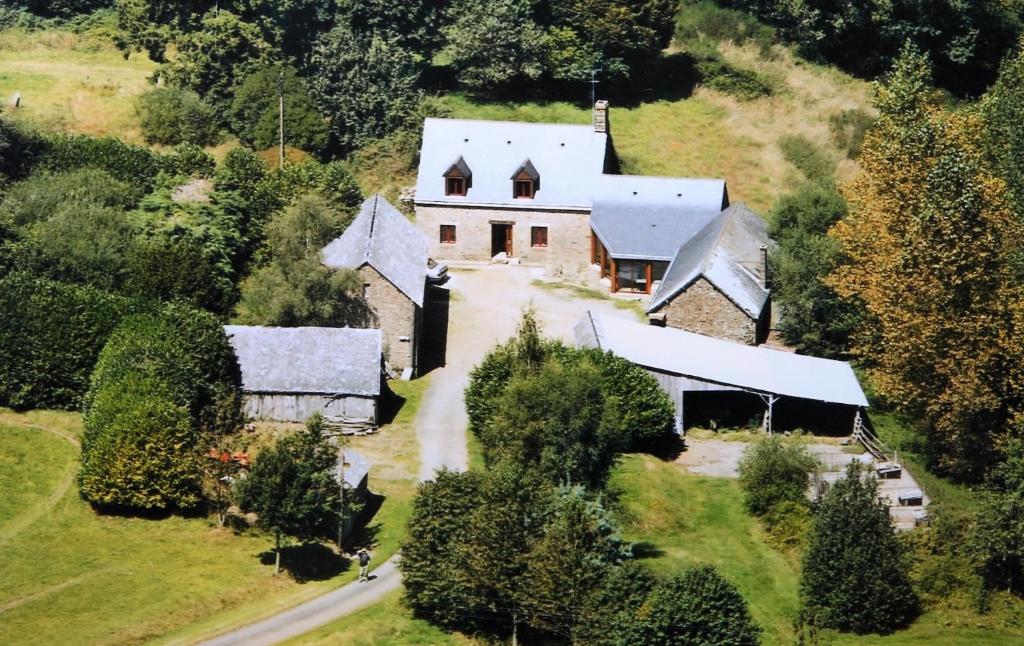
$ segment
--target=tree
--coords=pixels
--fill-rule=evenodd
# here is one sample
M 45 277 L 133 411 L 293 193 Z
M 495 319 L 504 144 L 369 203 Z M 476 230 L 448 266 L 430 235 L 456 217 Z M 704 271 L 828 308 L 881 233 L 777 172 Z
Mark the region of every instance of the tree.
M 441 470 L 434 479 L 420 484 L 413 502 L 407 535 L 402 544 L 401 568 L 405 599 L 416 614 L 448 629 L 463 629 L 472 625 L 475 612 L 465 578 L 459 572 L 462 566 L 454 557 L 457 547 L 471 540 L 469 532 L 469 519 L 480 503 L 483 475 L 474 471 L 459 473 Z
M 404 50 L 396 37 L 382 33 L 360 34 L 347 25 L 340 24 L 317 40 L 309 59 L 309 89 L 321 112 L 329 116 L 332 145 L 342 152 L 347 152 L 399 129 L 407 123 L 407 115 L 413 112 L 422 95 L 417 87 L 422 66 L 409 51 Z
M 982 98 L 979 105 L 986 152 L 1002 178 L 1006 181 L 1019 213 L 1024 209 L 1024 136 L 1024 128 L 1019 117 L 1024 109 L 1024 49 L 1018 46 L 1017 51 L 1004 61 L 995 82 Z
M 318 413 L 308 420 L 305 431 L 282 438 L 273 446 L 261 452 L 255 459 L 249 477 L 239 482 L 238 498 L 241 510 L 257 513 L 259 526 L 275 534 L 275 574 L 280 571 L 281 539 L 285 534 L 307 541 L 334 535 L 339 521 L 341 486 L 335 474 L 338 457 L 336 449 L 330 445 L 323 435 L 323 418 Z
M 254 324 L 290 326 L 310 325 L 319 326 L 334 326 L 363 325 L 370 320 L 371 314 L 361 297 L 362 281 L 352 269 L 332 270 L 322 265 L 319 256 L 320 249 L 344 230 L 350 218 L 346 212 L 333 208 L 320 196 L 307 195 L 272 220 L 268 227 L 268 247 L 271 263 L 257 270 L 243 282 L 240 320 Z
M 81 168 L 65 172 L 52 172 L 42 171 L 14 184 L 6 191 L 0 204 L 0 211 L 8 215 L 15 226 L 22 227 L 49 219 L 59 211 L 71 205 L 79 205 L 90 208 L 106 208 L 124 211 L 134 207 L 142 196 L 130 183 L 117 180 L 106 171 L 94 168 Z
M 549 61 L 550 73 L 557 79 L 578 81 L 588 79 L 592 70 L 601 68 L 604 78 L 627 78 L 641 66 L 657 58 L 671 40 L 677 3 L 672 0 L 569 0 L 542 2 L 538 12 L 550 16 L 549 41 L 550 56 Z
M 642 606 L 657 583 L 657 579 L 648 567 L 635 560 L 627 560 L 620 565 L 610 568 L 603 580 L 588 599 L 577 629 L 578 643 L 599 646 L 626 646 L 631 635 L 635 633 Z
M 607 478 L 617 453 L 629 443 L 621 431 L 617 400 L 606 397 L 600 386 L 598 371 L 590 364 L 568 367 L 549 361 L 535 373 L 513 377 L 495 408 L 494 417 L 479 436 L 486 462 L 489 466 L 513 462 L 529 469 L 535 469 L 540 476 L 552 484 L 580 484 L 593 488 L 600 488 Z
M 411 0 L 399 3 L 382 0 L 348 0 L 344 5 L 341 18 L 347 21 L 355 32 L 364 34 L 381 33 L 399 38 L 403 48 L 414 53 L 424 60 L 430 60 L 443 41 L 441 29 L 443 11 L 447 2 L 443 0 Z
M 618 534 L 608 512 L 581 487 L 561 488 L 555 498 L 548 522 L 526 557 L 524 606 L 531 626 L 570 640 L 573 644 L 582 643 L 581 637 L 586 634 L 588 613 L 594 596 L 598 593 L 613 568 L 632 556 L 631 548 Z
M 739 463 L 740 485 L 745 494 L 745 505 L 750 512 L 759 516 L 767 514 L 783 502 L 806 504 L 811 473 L 819 466 L 818 460 L 802 445 L 784 441 L 780 436 L 770 436 L 758 440 L 747 447 Z
M 859 322 L 861 314 L 856 302 L 842 300 L 823 280 L 844 260 L 839 243 L 827 235 L 829 229 L 846 216 L 848 209 L 846 201 L 831 182 L 804 182 L 791 192 L 779 198 L 771 212 L 769 233 L 778 243 L 777 251 L 769 257 L 773 298 L 785 312 L 780 324 L 782 334 L 786 341 L 803 353 L 832 358 L 845 358 L 849 352 L 850 337 Z
M 929 85 L 929 65 L 923 56 L 908 49 L 878 92 L 879 121 L 866 138 L 859 163 L 865 171 L 843 189 L 851 206 L 850 214 L 831 229 L 847 259 L 825 280 L 841 297 L 862 303 L 866 314 L 855 335 L 853 353 L 864 362 L 880 394 L 923 421 L 936 467 L 960 479 L 980 479 L 997 456 L 997 449 L 1021 400 L 1020 362 L 1006 360 L 1021 353 L 1019 328 L 1024 307 L 1016 265 L 1024 238 L 1024 223 L 1011 211 L 1005 186 L 986 165 L 979 148 L 979 126 L 970 115 L 946 115 Z
M 733 584 L 719 574 L 712 565 L 703 565 L 660 581 L 656 584 L 640 609 L 635 624 L 625 626 L 626 639 L 619 643 L 641 643 L 656 646 L 682 644 L 698 646 L 745 646 L 758 644 L 761 629 L 751 618 L 746 602 Z
M 974 562 L 975 570 L 980 577 L 985 591 L 1003 589 L 1018 593 L 1024 585 L 1024 488 L 1008 492 L 991 492 L 983 496 L 981 506 L 977 514 L 977 521 L 969 540 L 969 550 Z
M 218 119 L 213 110 L 207 105 L 193 92 L 176 88 L 157 88 L 140 96 L 137 101 L 143 135 L 147 143 L 172 145 L 187 143 L 203 146 L 214 145 L 220 141 Z
M 287 66 L 276 65 L 263 68 L 249 75 L 239 86 L 235 92 L 230 111 L 230 124 L 232 130 L 245 145 L 260 149 L 277 146 L 279 141 L 279 80 L 283 89 L 284 107 L 284 135 L 286 144 L 318 155 L 325 147 L 328 135 L 326 120 L 317 109 L 302 80 L 294 69 Z
M 910 584 L 901 546 L 894 533 L 887 506 L 877 499 L 877 484 L 857 462 L 851 462 L 844 477 L 833 484 L 824 496 L 812 525 L 809 545 L 804 556 L 800 587 L 803 621 L 812 626 L 832 628 L 862 634 L 875 632 L 887 633 L 908 624 L 917 613 L 917 599 Z
M 459 81 L 470 89 L 491 90 L 517 82 L 538 80 L 544 70 L 544 32 L 533 20 L 530 0 L 459 0 L 449 10 L 452 20 L 445 30 L 447 43 L 446 50 Z
M 174 60 L 165 64 L 164 69 L 169 82 L 195 92 L 212 106 L 222 121 L 226 119 L 236 84 L 258 68 L 269 56 L 269 46 L 263 39 L 258 27 L 245 21 L 229 11 L 215 10 L 204 14 L 197 30 L 185 33 L 176 39 L 178 54 Z

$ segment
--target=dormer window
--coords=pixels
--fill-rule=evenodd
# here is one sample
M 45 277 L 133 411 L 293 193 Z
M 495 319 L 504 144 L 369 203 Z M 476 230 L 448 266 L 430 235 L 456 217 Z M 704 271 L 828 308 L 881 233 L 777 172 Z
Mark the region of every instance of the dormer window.
M 445 188 L 445 196 L 466 196 L 473 180 L 471 171 L 463 157 L 460 156 L 444 174 Z
M 513 197 L 516 199 L 534 199 L 536 191 L 540 189 L 540 182 L 539 173 L 530 160 L 526 160 L 512 176 L 513 188 Z

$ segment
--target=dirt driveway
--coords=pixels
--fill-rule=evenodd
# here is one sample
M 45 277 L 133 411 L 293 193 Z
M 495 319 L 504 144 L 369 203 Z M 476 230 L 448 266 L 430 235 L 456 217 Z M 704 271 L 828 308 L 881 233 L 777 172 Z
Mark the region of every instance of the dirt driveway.
M 525 307 L 532 305 L 546 335 L 572 342 L 572 328 L 588 309 L 607 315 L 628 318 L 637 317 L 632 311 L 616 307 L 613 301 L 607 299 L 581 298 L 571 289 L 546 289 L 533 284 L 544 277 L 541 269 L 522 266 L 482 265 L 453 266 L 450 270 L 451 281 L 445 286 L 449 291 L 444 366 L 431 371 L 431 382 L 416 418 L 416 428 L 421 450 L 421 479 L 429 479 L 442 467 L 461 471 L 467 468 L 466 432 L 467 422 L 463 395 L 472 369 L 497 343 L 503 342 L 513 335 Z M 433 342 L 425 337 L 424 344 Z

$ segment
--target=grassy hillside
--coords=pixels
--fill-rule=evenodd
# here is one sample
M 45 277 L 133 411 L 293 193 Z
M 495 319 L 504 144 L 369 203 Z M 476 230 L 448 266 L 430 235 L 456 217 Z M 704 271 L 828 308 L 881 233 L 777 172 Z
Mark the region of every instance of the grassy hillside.
M 0 100 L 5 108 L 5 115 L 37 124 L 46 129 L 98 135 L 113 135 L 132 142 L 142 141 L 134 99 L 149 88 L 148 78 L 157 67 L 143 54 L 134 54 L 126 59 L 102 34 L 82 35 L 60 31 L 47 31 L 28 33 L 12 30 L 0 33 Z M 16 91 L 22 94 L 21 108 L 15 110 L 8 105 Z
M 190 642 L 300 602 L 355 578 L 356 570 L 324 548 L 306 550 L 302 559 L 307 580 L 301 583 L 290 576 L 272 576 L 271 538 L 254 531 L 236 532 L 204 517 L 150 519 L 97 514 L 81 500 L 73 481 L 78 462 L 77 442 L 82 433 L 79 416 L 68 413 L 35 413 L 23 415 L 0 409 L 0 486 L 6 494 L 0 506 L 0 581 L 0 643 L 60 643 L 71 644 L 138 643 L 159 638 L 175 642 Z M 396 383 L 393 388 L 407 401 L 394 421 L 378 435 L 355 439 L 352 445 L 379 466 L 371 471 L 370 487 L 386 497 L 372 524 L 376 558 L 382 561 L 395 552 L 408 515 L 418 467 L 418 449 L 411 422 L 427 380 Z

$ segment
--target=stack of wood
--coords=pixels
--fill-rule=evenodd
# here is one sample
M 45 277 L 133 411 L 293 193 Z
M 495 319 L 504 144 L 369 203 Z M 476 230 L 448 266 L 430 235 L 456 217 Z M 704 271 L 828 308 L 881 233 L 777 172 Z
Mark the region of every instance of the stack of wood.
M 327 434 L 333 434 L 351 436 L 360 436 L 375 433 L 377 429 L 375 425 L 365 419 L 353 418 L 349 418 L 342 416 L 337 417 L 326 417 L 324 421 L 324 429 Z

